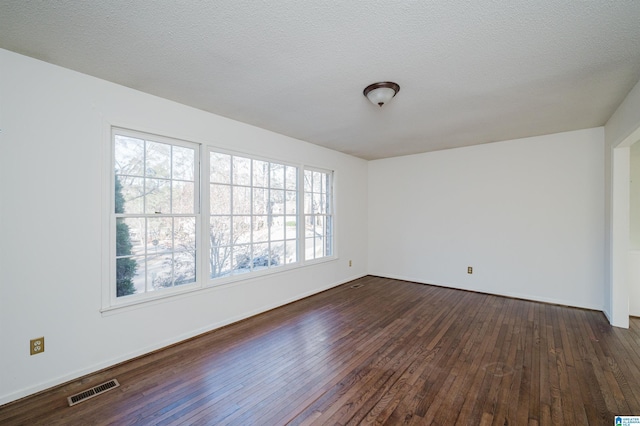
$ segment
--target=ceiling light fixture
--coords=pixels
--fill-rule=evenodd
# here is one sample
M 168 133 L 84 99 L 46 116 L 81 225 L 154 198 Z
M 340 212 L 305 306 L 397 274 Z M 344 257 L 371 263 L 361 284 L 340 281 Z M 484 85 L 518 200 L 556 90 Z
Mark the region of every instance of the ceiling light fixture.
M 386 103 L 392 99 L 399 91 L 400 87 L 397 83 L 391 82 L 377 82 L 379 83 L 374 83 L 368 86 L 364 89 L 363 93 L 372 103 L 381 107 Z

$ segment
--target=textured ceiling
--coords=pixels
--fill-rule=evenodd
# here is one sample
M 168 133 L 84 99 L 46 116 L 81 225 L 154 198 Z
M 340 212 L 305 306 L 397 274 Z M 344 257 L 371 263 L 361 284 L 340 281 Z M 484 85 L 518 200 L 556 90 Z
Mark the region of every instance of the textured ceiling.
M 367 159 L 382 158 L 603 125 L 640 77 L 640 0 L 568 0 L 420 1 L 394 0 L 344 1 L 257 0 L 125 1 L 56 1 L 0 0 L 0 47 L 277 132 Z M 361 93 L 370 82 L 393 80 L 401 85 L 400 93 L 382 109 L 372 105 Z

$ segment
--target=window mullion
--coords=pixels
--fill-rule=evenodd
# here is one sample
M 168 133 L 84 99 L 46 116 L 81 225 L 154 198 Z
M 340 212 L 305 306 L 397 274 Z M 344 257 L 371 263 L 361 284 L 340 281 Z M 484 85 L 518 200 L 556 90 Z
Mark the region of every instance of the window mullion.
M 250 164 L 249 174 L 250 176 L 250 184 L 249 189 L 250 193 L 249 197 L 250 203 L 250 219 L 249 223 L 250 229 L 249 235 L 250 237 L 249 241 L 250 243 L 249 247 L 250 259 L 250 269 L 253 273 L 254 267 L 254 261 L 253 263 L 254 255 L 254 250 L 253 252 L 254 244 L 254 233 L 253 233 L 255 222 L 254 210 L 253 201 L 253 186 L 252 188 L 253 181 L 253 177 L 252 173 L 253 167 L 253 162 L 251 159 Z
M 196 271 L 196 279 L 200 284 L 202 288 L 210 275 L 209 266 L 207 261 L 208 257 L 206 254 L 210 253 L 210 215 L 209 196 L 211 182 L 209 168 L 208 155 L 204 155 L 202 146 L 196 153 L 198 157 L 196 162 L 197 168 L 193 179 L 199 178 L 196 186 L 196 194 L 194 198 L 194 210 L 196 213 L 196 265 L 200 272 Z M 203 190 L 206 186 L 207 191 Z
M 147 141 L 144 139 L 143 144 L 142 178 L 142 212 L 143 214 L 147 213 L 147 165 Z M 142 261 L 144 264 L 144 284 L 145 294 L 150 291 L 146 271 L 148 267 L 148 242 L 149 229 L 148 218 L 145 214 L 144 219 L 144 235 L 143 239 L 144 245 L 144 257 Z
M 298 227 L 297 237 L 298 241 L 297 248 L 297 258 L 303 265 L 307 259 L 305 255 L 306 249 L 306 228 L 305 230 L 306 222 L 305 199 L 304 172 L 304 168 L 301 164 L 298 171 L 298 181 L 297 196 L 298 200 L 297 213 L 299 226 Z
M 273 206 L 271 205 L 272 193 L 271 172 L 272 164 L 270 161 L 269 164 L 268 187 L 267 194 L 267 202 L 266 206 L 267 210 L 266 212 L 267 220 L 267 267 L 270 268 L 271 266 L 271 259 L 272 255 L 271 250 L 271 227 L 268 225 L 272 224 L 273 216 Z
M 233 174 L 234 160 L 235 156 L 231 155 L 230 158 L 229 168 L 230 178 L 229 176 L 230 212 L 229 210 L 230 218 L 231 254 L 230 263 L 231 261 L 231 270 L 233 271 L 235 264 L 233 256 L 235 249 L 235 241 L 234 232 L 235 228 L 234 197 L 235 188 L 234 181 L 234 172 Z

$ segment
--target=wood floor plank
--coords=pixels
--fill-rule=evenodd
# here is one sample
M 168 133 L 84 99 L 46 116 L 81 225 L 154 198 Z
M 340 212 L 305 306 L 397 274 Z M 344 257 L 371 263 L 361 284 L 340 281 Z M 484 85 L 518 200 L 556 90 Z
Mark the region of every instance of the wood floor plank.
M 612 424 L 614 415 L 640 415 L 640 319 L 631 317 L 629 330 L 611 328 L 603 313 L 369 276 L 332 289 L 24 399 L 0 407 L 0 425 L 66 425 L 71 424 L 120 425 L 221 425 L 424 424 L 499 425 Z M 115 377 L 122 386 L 74 407 L 67 406 L 65 397 Z

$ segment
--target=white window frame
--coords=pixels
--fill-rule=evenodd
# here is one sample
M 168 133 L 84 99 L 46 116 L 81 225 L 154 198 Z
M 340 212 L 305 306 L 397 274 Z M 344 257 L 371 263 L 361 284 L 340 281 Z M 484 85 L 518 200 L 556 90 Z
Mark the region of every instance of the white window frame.
M 271 185 L 271 174 L 269 174 L 267 186 L 254 186 L 254 180 L 253 165 L 254 161 L 265 162 L 296 169 L 296 184 L 295 189 L 288 188 L 285 181 L 282 191 L 287 192 L 295 191 L 296 195 L 295 214 L 289 214 L 285 211 L 281 214 L 275 216 L 282 216 L 285 221 L 285 231 L 287 217 L 295 216 L 297 225 L 295 239 L 284 237 L 284 242 L 294 240 L 296 244 L 295 261 L 289 263 L 285 260 L 284 264 L 272 265 L 256 269 L 250 264 L 247 272 L 234 273 L 233 263 L 236 259 L 232 259 L 231 273 L 225 276 L 211 277 L 209 264 L 206 269 L 209 279 L 209 284 L 213 286 L 247 279 L 266 274 L 275 273 L 301 266 L 300 255 L 300 198 L 301 194 L 300 185 L 300 175 L 301 165 L 263 157 L 243 152 L 238 152 L 221 149 L 214 147 L 208 147 L 206 158 L 209 162 L 211 153 L 246 159 L 251 161 L 250 178 L 250 184 L 237 184 L 231 180 L 228 184 L 212 182 L 208 178 L 206 184 L 209 188 L 213 185 L 229 186 L 233 192 L 233 188 L 246 188 L 250 190 L 251 209 L 250 213 L 235 213 L 232 198 L 229 212 L 224 214 L 220 213 L 214 214 L 209 209 L 211 200 L 207 199 L 207 217 L 222 217 L 229 216 L 233 224 L 233 217 L 250 217 L 250 226 L 253 231 L 254 218 L 266 215 L 255 212 L 255 201 L 253 197 L 256 189 L 279 190 Z M 225 246 L 233 248 L 246 245 L 253 246 L 255 242 L 253 238 L 255 232 L 251 231 L 249 242 L 239 243 L 231 242 Z M 272 243 L 282 241 L 273 239 L 269 236 L 267 241 L 262 241 L 262 244 L 268 244 L 270 254 Z M 204 238 L 206 247 L 206 252 L 209 256 L 211 252 L 210 238 Z M 205 189 L 206 197 L 210 197 L 210 192 Z M 203 223 L 203 228 L 209 226 L 209 222 Z M 212 166 L 207 163 L 207 171 Z M 252 256 L 248 257 L 253 261 Z
M 121 126 L 105 123 L 104 132 L 105 147 L 102 152 L 105 159 L 103 177 L 104 210 L 102 235 L 105 242 L 103 260 L 102 312 L 106 314 L 125 308 L 148 303 L 193 292 L 257 278 L 267 275 L 285 272 L 290 270 L 337 259 L 335 199 L 335 171 L 258 155 L 243 151 L 234 151 L 207 144 L 201 144 L 183 139 L 159 135 L 152 131 L 140 131 Z M 194 283 L 184 284 L 165 289 L 120 297 L 116 295 L 116 225 L 115 202 L 115 138 L 116 134 L 173 145 L 195 148 L 196 155 L 195 186 L 195 213 L 187 216 L 195 216 L 196 238 L 196 279 Z M 211 152 L 225 154 L 297 168 L 297 181 L 296 196 L 297 200 L 296 217 L 297 229 L 296 240 L 296 262 L 272 268 L 267 268 L 227 277 L 210 278 L 209 265 L 210 242 L 209 238 L 210 210 L 209 198 L 210 176 L 209 157 Z M 310 260 L 305 259 L 305 244 L 304 177 L 305 169 L 331 174 L 331 203 L 332 247 L 330 255 Z
M 301 176 L 301 192 L 303 205 L 301 211 L 302 233 L 302 245 L 304 249 L 302 256 L 303 261 L 307 264 L 336 258 L 335 229 L 335 199 L 334 190 L 335 174 L 333 171 L 309 166 L 303 166 Z M 328 176 L 330 181 L 324 193 L 328 205 L 324 213 L 316 213 L 314 212 L 308 213 L 306 201 L 308 192 L 305 185 L 305 172 L 320 173 Z M 323 238 L 330 237 L 330 246 L 329 253 L 316 257 L 315 240 L 314 238 L 314 257 L 310 259 L 307 258 L 308 240 L 306 232 L 307 217 L 317 217 L 324 217 L 325 228 L 327 232 L 323 233 Z M 312 185 L 311 198 L 316 194 L 322 195 L 323 193 L 314 192 L 313 182 Z
M 126 306 L 163 298 L 196 290 L 202 288 L 202 254 L 201 209 L 200 190 L 202 174 L 200 160 L 202 148 L 199 144 L 178 139 L 113 126 L 110 133 L 109 188 L 109 201 L 109 292 L 107 308 L 112 307 Z M 190 217 L 195 217 L 195 250 L 196 254 L 195 263 L 196 278 L 194 282 L 151 291 L 118 297 L 117 292 L 116 266 L 118 257 L 116 253 L 116 240 L 117 218 L 159 218 L 161 217 L 171 218 Z M 187 147 L 194 150 L 195 156 L 194 185 L 194 213 L 157 213 L 152 214 L 147 212 L 132 214 L 115 214 L 115 143 L 116 135 L 125 136 L 175 146 Z M 172 254 L 177 253 L 173 249 Z M 173 178 L 169 179 L 173 183 Z M 150 256 L 145 253 L 145 257 Z

